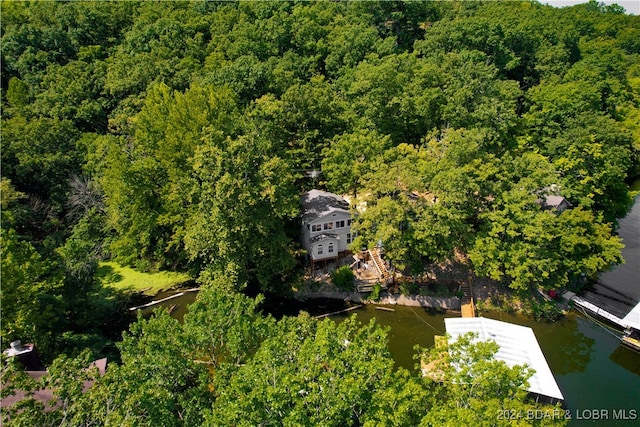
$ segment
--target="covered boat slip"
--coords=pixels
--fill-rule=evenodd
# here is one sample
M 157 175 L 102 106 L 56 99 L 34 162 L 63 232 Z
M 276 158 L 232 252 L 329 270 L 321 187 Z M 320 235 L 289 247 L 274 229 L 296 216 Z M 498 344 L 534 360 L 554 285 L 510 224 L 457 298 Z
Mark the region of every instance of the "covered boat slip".
M 640 302 L 622 319 L 622 323 L 628 328 L 632 328 L 640 331 Z
M 499 349 L 495 356 L 496 360 L 502 360 L 509 366 L 522 365 L 526 364 L 536 371 L 529 380 L 529 386 L 528 391 L 538 398 L 553 403 L 564 400 L 563 396 L 547 363 L 546 359 L 531 328 L 482 317 L 477 318 L 448 318 L 444 319 L 447 333 L 452 337 L 452 341 L 456 340 L 458 336 L 471 332 L 478 333 L 478 341 L 493 340 L 498 344 Z
M 640 351 L 640 302 L 622 319 L 623 324 L 625 324 L 627 329 L 625 334 L 621 339 L 621 343 L 637 351 Z

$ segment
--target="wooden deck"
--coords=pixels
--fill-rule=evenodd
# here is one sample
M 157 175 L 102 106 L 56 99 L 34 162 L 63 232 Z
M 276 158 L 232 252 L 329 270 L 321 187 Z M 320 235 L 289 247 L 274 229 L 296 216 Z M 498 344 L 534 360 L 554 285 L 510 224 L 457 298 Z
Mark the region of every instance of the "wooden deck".
M 461 286 L 461 290 L 465 293 L 461 300 L 461 312 L 463 318 L 471 318 L 476 317 L 476 313 L 471 284 L 469 283 Z
M 472 299 L 469 303 L 461 305 L 461 309 L 462 317 L 465 318 L 471 318 L 476 317 L 475 306 L 473 302 L 473 300 Z

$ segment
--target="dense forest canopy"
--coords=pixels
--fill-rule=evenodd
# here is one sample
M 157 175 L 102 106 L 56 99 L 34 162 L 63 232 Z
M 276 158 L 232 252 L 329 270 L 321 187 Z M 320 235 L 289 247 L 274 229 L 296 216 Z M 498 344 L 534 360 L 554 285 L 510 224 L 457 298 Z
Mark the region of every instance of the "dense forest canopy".
M 194 1 L 179 2 L 2 2 L 2 184 L 2 344 L 17 338 L 37 342 L 45 358 L 89 348 L 96 354 L 123 351 L 121 375 L 126 379 L 128 340 L 117 350 L 109 333 L 122 307 L 122 295 L 101 287 L 95 276 L 100 261 L 109 259 L 145 270 L 187 270 L 205 286 L 215 283 L 231 296 L 244 285 L 285 294 L 300 281 L 299 196 L 315 186 L 354 197 L 368 208 L 356 217 L 354 249 L 383 243 L 388 260 L 409 274 L 419 274 L 427 261 L 443 261 L 462 253 L 476 277 L 488 277 L 514 289 L 551 289 L 577 284 L 622 261 L 615 227 L 633 203 L 628 183 L 640 173 L 640 18 L 595 1 L 559 10 L 534 1 L 226 2 Z M 307 338 L 326 333 L 325 326 L 292 319 L 256 338 L 255 357 L 234 372 L 221 401 L 232 402 L 252 373 L 278 354 L 284 366 L 291 361 L 274 336 L 288 337 L 300 326 Z M 206 420 L 224 419 L 233 425 L 244 408 L 229 404 L 228 409 L 215 408 Z M 563 196 L 572 206 L 563 212 L 543 209 L 539 201 L 549 194 Z M 177 328 L 161 318 L 144 326 L 134 334 L 164 333 L 157 328 Z M 304 178 L 307 170 L 322 170 L 319 180 Z M 197 369 L 182 372 L 193 380 L 205 372 Z M 164 409 L 175 416 L 187 402 Z M 362 424 L 370 418 L 355 416 L 348 423 Z M 384 407 L 369 409 L 385 417 Z M 117 378 L 104 387 L 119 387 Z

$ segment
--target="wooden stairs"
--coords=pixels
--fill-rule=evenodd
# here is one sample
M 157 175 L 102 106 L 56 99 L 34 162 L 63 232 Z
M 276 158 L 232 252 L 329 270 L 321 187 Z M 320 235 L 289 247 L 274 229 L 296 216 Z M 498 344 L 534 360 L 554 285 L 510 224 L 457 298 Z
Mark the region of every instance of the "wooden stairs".
M 390 274 L 386 267 L 385 263 L 382 259 L 378 250 L 374 249 L 375 250 L 368 250 L 369 255 L 375 266 L 381 280 L 385 283 L 390 276 Z

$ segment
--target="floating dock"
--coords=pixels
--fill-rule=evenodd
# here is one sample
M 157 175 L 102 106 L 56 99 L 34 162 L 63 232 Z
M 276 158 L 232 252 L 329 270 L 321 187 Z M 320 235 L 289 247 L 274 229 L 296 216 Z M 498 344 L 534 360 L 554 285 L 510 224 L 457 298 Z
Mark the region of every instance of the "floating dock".
M 634 349 L 640 351 L 640 303 L 635 306 L 623 319 L 598 306 L 578 296 L 571 292 L 567 292 L 562 296 L 568 301 L 574 304 L 574 306 L 584 313 L 588 312 L 598 316 L 619 327 L 623 330 L 625 334 L 621 339 L 621 343 Z
M 576 306 L 587 310 L 592 313 L 597 315 L 602 318 L 607 320 L 623 328 L 623 329 L 627 327 L 622 318 L 619 317 L 601 308 L 582 298 L 577 296 L 573 296 L 568 300 Z

